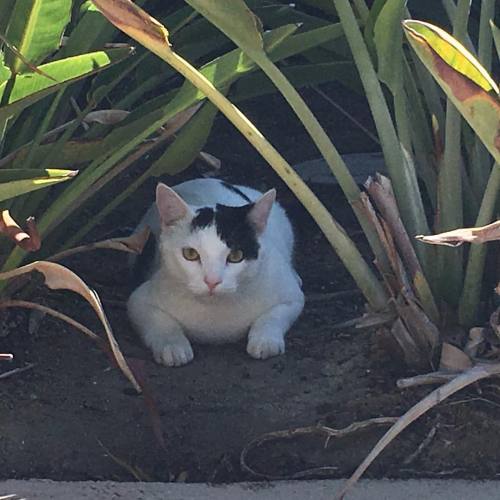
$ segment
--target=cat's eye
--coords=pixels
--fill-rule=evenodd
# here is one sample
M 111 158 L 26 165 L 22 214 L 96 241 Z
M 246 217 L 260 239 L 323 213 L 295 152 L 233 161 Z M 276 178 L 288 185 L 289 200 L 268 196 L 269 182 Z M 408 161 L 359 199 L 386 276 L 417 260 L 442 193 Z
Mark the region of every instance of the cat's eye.
M 200 256 L 199 254 L 194 248 L 190 247 L 184 247 L 182 250 L 183 257 L 187 260 L 190 261 L 195 261 L 200 260 Z
M 232 263 L 238 263 L 242 261 L 244 256 L 242 251 L 240 250 L 231 250 L 227 257 L 227 262 Z

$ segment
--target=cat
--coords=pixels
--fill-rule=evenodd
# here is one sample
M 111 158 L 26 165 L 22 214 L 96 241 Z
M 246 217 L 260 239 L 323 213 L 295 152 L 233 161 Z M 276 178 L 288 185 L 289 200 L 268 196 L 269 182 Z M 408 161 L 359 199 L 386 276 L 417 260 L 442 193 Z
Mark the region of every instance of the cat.
M 156 190 L 156 200 L 138 226 L 137 231 L 149 225 L 156 240 L 152 267 L 145 282 L 132 292 L 127 304 L 129 317 L 158 363 L 170 366 L 181 366 L 191 361 L 194 357 L 191 341 L 202 343 L 236 342 L 247 335 L 247 352 L 252 358 L 265 359 L 285 352 L 285 335 L 303 309 L 304 301 L 300 278 L 293 268 L 292 257 L 294 238 L 291 224 L 283 208 L 275 201 L 276 191 L 272 189 L 263 194 L 249 187 L 235 186 L 219 180 L 206 178 L 188 181 L 171 188 L 160 182 Z

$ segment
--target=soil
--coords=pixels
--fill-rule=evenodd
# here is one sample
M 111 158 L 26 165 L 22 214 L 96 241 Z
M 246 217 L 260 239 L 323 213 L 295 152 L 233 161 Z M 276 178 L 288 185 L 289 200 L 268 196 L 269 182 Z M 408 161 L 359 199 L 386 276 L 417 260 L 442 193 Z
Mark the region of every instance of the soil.
M 156 437 L 145 402 L 93 342 L 64 323 L 45 316 L 36 331 L 28 327 L 41 318 L 21 310 L 10 310 L 3 318 L 3 328 L 0 332 L 0 352 L 13 352 L 16 361 L 0 365 L 2 372 L 33 363 L 33 368 L 0 381 L 0 478 L 49 478 L 59 480 L 129 480 L 134 479 L 225 482 L 261 478 L 240 467 L 240 453 L 249 442 L 265 433 L 321 423 L 337 429 L 367 418 L 401 415 L 431 389 L 425 388 L 397 390 L 395 380 L 413 374 L 402 364 L 400 356 L 375 331 L 357 331 L 335 325 L 363 314 L 364 304 L 353 282 L 310 217 L 267 165 L 224 119 L 219 117 L 206 150 L 224 161 L 220 177 L 262 188 L 277 186 L 280 201 L 288 210 L 297 232 L 296 266 L 303 279 L 307 302 L 304 313 L 287 336 L 287 355 L 260 362 L 247 357 L 244 344 L 195 347 L 195 360 L 183 368 L 168 368 L 156 365 L 129 325 L 124 306 L 129 291 L 126 255 L 110 251 L 79 255 L 64 262 L 98 290 L 124 354 L 143 361 L 143 370 L 157 406 L 166 439 L 165 449 Z M 407 429 L 368 470 L 368 477 L 471 477 L 492 478 L 500 474 L 500 424 L 498 418 L 500 387 L 491 380 L 451 398 Z M 325 443 L 325 436 L 314 434 L 270 441 L 249 451 L 246 463 L 254 472 L 275 477 L 299 477 L 302 470 L 322 468 L 303 477 L 325 475 L 344 477 L 352 472 L 386 428 L 378 427 Z M 280 98 L 274 96 L 245 104 L 244 109 L 292 164 L 319 156 Z M 340 114 L 308 90 L 304 95 L 342 153 L 376 150 L 376 146 L 365 139 Z M 128 233 L 152 199 L 154 183 L 150 182 L 90 235 L 89 241 Z M 76 295 L 40 290 L 35 299 L 59 309 L 99 332 L 99 325 L 90 308 Z M 341 192 L 336 187 L 312 186 L 367 255 L 364 239 Z M 370 127 L 365 102 L 349 97 L 340 87 L 332 85 L 325 88 L 354 115 Z M 199 175 L 197 165 L 168 183 Z

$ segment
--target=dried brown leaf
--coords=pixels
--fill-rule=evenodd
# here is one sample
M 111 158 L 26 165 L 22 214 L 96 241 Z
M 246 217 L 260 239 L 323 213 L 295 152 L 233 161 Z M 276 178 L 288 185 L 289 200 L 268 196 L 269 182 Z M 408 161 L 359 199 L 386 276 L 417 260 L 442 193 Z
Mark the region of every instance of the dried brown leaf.
M 490 325 L 496 335 L 496 336 L 500 338 L 500 308 L 499 308 L 495 311 L 494 311 L 490 317 Z
M 97 123 L 105 125 L 112 125 L 120 122 L 124 120 L 130 113 L 129 111 L 116 109 L 110 109 L 106 110 L 99 110 L 91 112 L 86 115 L 83 120 L 86 123 Z
M 417 345 L 414 339 L 406 327 L 402 320 L 398 318 L 391 327 L 391 333 L 403 351 L 406 364 L 409 366 L 417 367 L 422 365 L 422 351 Z
M 200 160 L 201 160 L 207 164 L 212 170 L 216 171 L 220 171 L 222 163 L 220 159 L 209 153 L 202 151 L 201 151 L 198 156 Z
M 396 422 L 379 441 L 359 466 L 335 498 L 338 500 L 344 499 L 347 492 L 359 479 L 370 465 L 387 446 L 407 427 L 425 413 L 450 396 L 462 389 L 477 381 L 491 376 L 500 374 L 500 364 L 493 364 L 489 365 L 480 365 L 469 369 L 456 377 L 451 381 L 433 391 L 415 405 L 403 415 Z
M 113 238 L 76 247 L 57 253 L 46 260 L 53 262 L 61 260 L 75 254 L 100 249 L 110 249 L 138 254 L 142 253 L 144 247 L 148 240 L 150 233 L 150 229 L 147 225 L 142 231 L 133 234 L 127 237 L 117 238 Z
M 461 245 L 465 242 L 469 243 L 480 244 L 490 241 L 500 240 L 500 220 L 497 221 L 482 227 L 472 228 L 463 228 L 430 236 L 419 235 L 414 238 L 425 243 L 455 247 Z
M 464 348 L 464 352 L 471 358 L 476 357 L 479 349 L 485 342 L 485 329 L 480 327 L 470 328 L 469 337 L 466 344 Z
M 60 289 L 72 291 L 80 295 L 91 305 L 104 327 L 110 347 L 113 353 L 116 363 L 138 392 L 141 392 L 141 388 L 126 362 L 112 331 L 112 330 L 97 293 L 86 285 L 84 281 L 72 271 L 61 265 L 56 263 L 44 261 L 37 261 L 32 263 L 10 271 L 0 273 L 0 279 L 5 280 L 28 273 L 33 271 L 37 271 L 43 274 L 47 286 L 54 290 Z
M 41 240 L 33 217 L 29 217 L 26 221 L 27 228 L 25 232 L 12 217 L 9 212 L 9 210 L 3 210 L 0 216 L 0 232 L 4 234 L 23 250 L 32 252 L 40 250 Z
M 466 353 L 457 347 L 446 342 L 443 342 L 439 369 L 440 371 L 459 372 L 465 371 L 473 366 L 472 360 L 470 358 Z
M 404 321 L 407 328 L 411 333 L 413 338 L 417 340 L 423 352 L 428 352 L 430 356 L 434 350 L 439 344 L 440 338 L 440 334 L 439 330 L 422 309 L 421 309 L 410 294 L 403 293 L 404 299 L 395 302 L 399 314 Z

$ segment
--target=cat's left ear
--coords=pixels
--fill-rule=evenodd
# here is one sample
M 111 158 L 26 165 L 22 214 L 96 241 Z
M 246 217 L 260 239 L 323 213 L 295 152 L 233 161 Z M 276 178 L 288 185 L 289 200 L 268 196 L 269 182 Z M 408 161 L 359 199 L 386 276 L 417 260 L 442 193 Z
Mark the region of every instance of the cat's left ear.
M 249 212 L 247 217 L 254 226 L 259 234 L 260 234 L 265 230 L 270 213 L 274 202 L 276 198 L 276 189 L 271 189 L 265 193 L 255 202 L 253 207 Z

